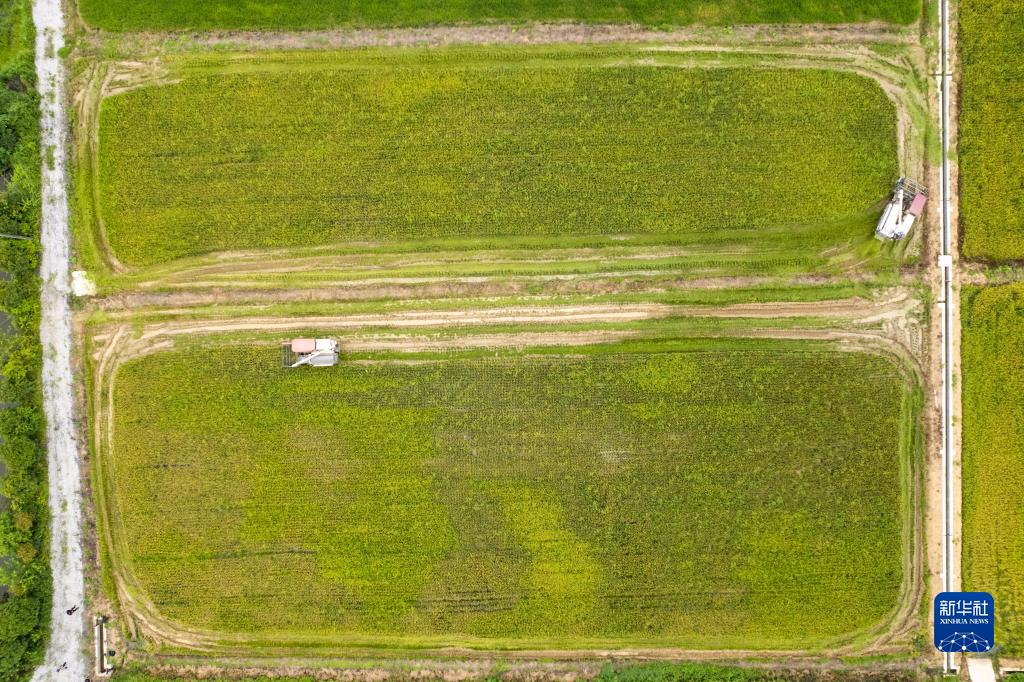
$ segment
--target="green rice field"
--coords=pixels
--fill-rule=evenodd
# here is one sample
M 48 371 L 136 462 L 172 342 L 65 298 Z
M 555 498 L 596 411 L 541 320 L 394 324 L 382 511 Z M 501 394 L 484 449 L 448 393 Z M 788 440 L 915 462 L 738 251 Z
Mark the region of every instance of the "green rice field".
M 917 19 L 920 5 L 909 0 L 835 0 L 825 3 L 808 0 L 760 0 L 756 2 L 739 2 L 735 0 L 449 0 L 419 0 L 415 2 L 386 0 L 218 0 L 80 0 L 79 6 L 82 17 L 93 26 L 116 31 L 256 28 L 261 29 L 303 29 L 339 26 L 417 26 L 471 22 L 574 21 L 597 23 L 636 23 L 650 25 L 815 22 L 838 23 L 876 20 L 907 24 Z
M 963 569 L 967 589 L 989 591 L 995 596 L 997 623 L 996 640 L 1006 656 L 1024 655 L 1024 403 L 1020 400 L 1024 387 L 1024 284 L 966 289 L 963 310 L 962 362 L 963 366 Z
M 959 39 L 962 68 L 959 131 L 960 172 L 959 176 L 961 221 L 963 232 L 963 253 L 966 257 L 1002 261 L 1024 261 L 1024 145 L 1020 144 L 1024 136 L 1024 55 L 1021 51 L 1024 40 L 1024 4 L 1018 0 L 962 0 L 959 13 Z
M 99 122 L 98 209 L 112 252 L 127 266 L 145 266 L 216 251 L 354 242 L 386 242 L 488 238 L 559 238 L 604 235 L 654 236 L 666 242 L 701 235 L 716 242 L 737 234 L 752 247 L 771 250 L 779 240 L 793 243 L 796 256 L 817 256 L 871 241 L 874 216 L 898 174 L 895 107 L 878 85 L 868 78 L 838 71 L 749 67 L 685 68 L 692 56 L 640 54 L 632 48 L 410 50 L 186 59 L 178 65 L 179 83 L 136 89 L 104 100 Z
M 181 348 L 127 361 L 116 376 L 114 446 L 104 466 L 118 533 L 126 551 L 117 554 L 160 614 L 183 627 L 278 642 L 411 647 L 451 645 L 489 648 L 639 646 L 795 648 L 844 640 L 884 620 L 898 604 L 901 586 L 910 389 L 904 374 L 888 359 L 811 342 L 736 341 L 728 345 L 675 341 L 466 354 L 360 355 L 329 369 L 281 370 L 276 346 L 236 345 Z

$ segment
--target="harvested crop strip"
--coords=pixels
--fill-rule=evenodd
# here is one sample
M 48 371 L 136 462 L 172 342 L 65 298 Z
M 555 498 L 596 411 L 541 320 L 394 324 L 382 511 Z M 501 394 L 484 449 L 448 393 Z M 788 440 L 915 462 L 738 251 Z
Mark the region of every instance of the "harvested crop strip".
M 180 82 L 117 94 L 103 102 L 100 129 L 100 211 L 112 250 L 124 264 L 142 266 L 214 251 L 348 242 L 444 239 L 556 238 L 568 235 L 655 235 L 666 240 L 701 233 L 711 243 L 744 234 L 753 248 L 769 248 L 772 238 L 794 242 L 797 257 L 871 238 L 872 212 L 897 175 L 895 108 L 877 84 L 866 77 L 835 71 L 681 67 L 674 56 L 646 53 L 644 60 L 664 60 L 663 66 L 637 61 L 637 51 L 567 50 L 563 52 L 502 50 L 392 51 L 330 55 L 306 62 L 286 58 L 185 68 Z
M 964 580 L 968 589 L 991 591 L 995 597 L 997 622 L 996 638 L 1006 655 L 1024 655 L 1024 488 L 1024 405 L 1019 398 L 1024 392 L 1024 366 L 1020 363 L 1024 350 L 1024 284 L 967 290 L 968 300 L 963 307 L 963 489 Z
M 107 467 L 129 568 L 158 613 L 181 627 L 277 640 L 389 646 L 574 647 L 601 646 L 795 647 L 825 645 L 885 620 L 898 603 L 902 578 L 902 453 L 910 392 L 903 374 L 889 359 L 801 342 L 733 341 L 729 351 L 710 342 L 599 346 L 481 354 L 364 355 L 327 369 L 281 369 L 275 347 L 232 345 L 166 351 L 129 361 L 119 370 L 114 395 L 114 440 Z
M 502 0 L 498 2 L 480 2 L 473 0 L 433 0 L 413 2 L 396 2 L 392 0 L 291 0 L 286 3 L 275 0 L 255 0 L 213 3 L 208 0 L 81 0 L 81 15 L 92 25 L 111 30 L 160 30 L 257 28 L 302 29 L 342 26 L 411 26 L 488 21 L 572 21 L 658 25 L 699 23 L 703 24 L 883 21 L 909 23 L 917 17 L 920 5 L 910 0 L 837 0 L 827 3 L 798 2 L 794 0 L 762 0 L 744 3 L 700 0 L 591 0 L 571 2 L 564 0 Z

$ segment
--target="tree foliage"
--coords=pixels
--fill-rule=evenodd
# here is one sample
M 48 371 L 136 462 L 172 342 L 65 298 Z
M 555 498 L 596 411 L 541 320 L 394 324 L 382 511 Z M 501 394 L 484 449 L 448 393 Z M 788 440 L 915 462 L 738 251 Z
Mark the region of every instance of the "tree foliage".
M 40 158 L 38 125 L 39 105 L 35 82 L 28 0 L 9 0 L 0 4 L 0 55 L 7 57 L 0 70 L 0 232 L 26 236 L 28 240 L 0 239 L 0 270 L 8 275 L 0 282 L 0 309 L 10 324 L 10 333 L 0 335 L 0 402 L 15 406 L 0 409 L 0 458 L 6 467 L 0 493 L 8 502 L 0 518 L 0 583 L 7 586 L 9 593 L 0 599 L 0 682 L 24 678 L 41 658 L 48 618 L 51 588 L 47 559 L 47 534 L 46 479 L 40 385 L 41 353 L 38 336 L 40 306 L 38 270 L 39 266 Z

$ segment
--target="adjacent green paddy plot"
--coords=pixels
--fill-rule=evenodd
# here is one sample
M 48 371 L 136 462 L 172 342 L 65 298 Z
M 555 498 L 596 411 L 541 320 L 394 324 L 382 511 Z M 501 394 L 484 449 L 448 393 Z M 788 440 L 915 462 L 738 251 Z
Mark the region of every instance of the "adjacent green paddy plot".
M 710 342 L 700 347 L 660 344 L 639 352 L 615 345 L 493 355 L 365 355 L 328 369 L 281 369 L 276 348 L 238 345 L 161 352 L 127 362 L 118 372 L 114 397 L 115 433 L 107 467 L 126 554 L 120 555 L 160 614 L 183 627 L 250 636 L 266 642 L 312 641 L 379 646 L 570 647 L 596 646 L 805 647 L 844 641 L 885 620 L 900 600 L 909 388 L 904 374 L 888 358 L 800 343 L 733 342 L 727 351 Z
M 253 28 L 302 29 L 338 26 L 416 26 L 473 22 L 574 21 L 601 23 L 636 23 L 649 25 L 820 22 L 834 23 L 878 20 L 899 23 L 909 23 L 917 18 L 920 5 L 910 0 L 833 0 L 826 3 L 803 0 L 759 0 L 755 3 L 732 0 L 495 0 L 418 0 L 414 2 L 390 0 L 223 0 L 80 0 L 80 11 L 86 22 L 101 28 L 118 31 Z
M 1006 655 L 1024 655 L 1024 405 L 1020 398 L 1024 391 L 1024 285 L 1015 285 L 968 290 L 963 319 L 963 486 L 964 577 L 967 589 L 988 591 L 994 594 L 996 606 L 996 643 Z
M 782 240 L 796 245 L 790 255 L 824 257 L 870 239 L 873 216 L 898 173 L 895 106 L 868 77 L 835 71 L 734 68 L 685 68 L 680 57 L 653 52 L 566 49 L 562 52 L 513 50 L 356 53 L 311 57 L 210 58 L 181 66 L 180 81 L 115 95 L 103 101 L 99 134 L 100 215 L 115 255 L 128 266 L 144 266 L 213 251 L 360 242 L 536 238 L 607 235 L 658 237 L 667 242 L 703 234 L 712 243 L 731 237 L 750 248 L 771 249 Z

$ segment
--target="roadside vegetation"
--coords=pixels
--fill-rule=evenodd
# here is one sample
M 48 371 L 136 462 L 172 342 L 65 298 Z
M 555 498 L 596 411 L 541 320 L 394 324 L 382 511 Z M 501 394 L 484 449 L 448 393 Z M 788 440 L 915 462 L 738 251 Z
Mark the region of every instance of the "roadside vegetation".
M 554 647 L 631 646 L 791 648 L 848 642 L 891 617 L 901 599 L 912 398 L 906 376 L 890 359 L 811 342 L 695 339 L 497 351 L 354 354 L 336 368 L 312 371 L 281 369 L 276 346 L 208 342 L 127 361 L 116 373 L 113 449 L 104 455 L 107 512 L 117 519 L 113 570 L 129 572 L 140 598 L 177 627 L 272 643 L 392 646 Z
M 961 222 L 963 227 L 963 256 L 997 261 L 1018 261 L 1024 259 L 1024 145 L 1020 144 L 1024 136 L 1024 58 L 1020 55 L 1024 41 L 1024 4 L 1016 0 L 962 0 L 959 4 L 959 38 L 962 69 L 959 128 L 960 170 L 959 174 Z
M 1024 403 L 1020 400 L 1024 387 L 1024 283 L 1003 286 L 969 289 L 964 291 L 962 356 L 963 372 L 963 569 L 967 588 L 992 592 L 995 596 L 997 623 L 996 640 L 1005 656 L 1024 656 L 1024 502 L 1020 493 L 1024 490 Z
M 99 217 L 114 255 L 127 266 L 147 266 L 217 251 L 371 241 L 389 243 L 508 238 L 551 241 L 633 235 L 664 244 L 703 242 L 768 252 L 784 243 L 803 269 L 869 240 L 878 205 L 899 173 L 895 107 L 875 82 L 863 76 L 831 70 L 753 68 L 738 60 L 731 68 L 686 68 L 703 58 L 624 48 L 368 50 L 332 54 L 183 59 L 173 74 L 180 82 L 131 90 L 103 100 L 99 132 Z
M 24 679 L 41 657 L 48 621 L 51 590 L 47 548 L 46 476 L 40 384 L 41 354 L 38 337 L 40 303 L 38 274 L 39 258 L 40 155 L 38 125 L 39 109 L 32 52 L 33 38 L 29 0 L 0 1 L 0 233 L 28 237 L 24 240 L 0 238 L 0 309 L 3 316 L 0 332 L 0 435 L 0 462 L 6 469 L 0 489 L 0 681 Z
M 825 4 L 798 0 L 764 0 L 754 3 L 688 0 L 493 0 L 489 2 L 475 2 L 471 0 L 431 0 L 411 3 L 386 0 L 293 0 L 285 4 L 272 0 L 252 0 L 248 2 L 212 3 L 207 0 L 79 0 L 80 13 L 87 23 L 97 27 L 117 31 L 244 29 L 304 29 L 346 26 L 420 26 L 487 22 L 566 21 L 660 25 L 776 23 L 844 23 L 876 20 L 904 24 L 912 23 L 919 15 L 920 4 L 909 0 L 836 0 Z
M 617 665 L 606 664 L 594 675 L 586 670 L 593 665 L 577 664 L 571 672 L 574 679 L 601 682 L 835 682 L 919 682 L 923 680 L 942 680 L 942 673 L 910 668 L 895 668 L 884 670 L 857 668 L 802 669 L 767 665 L 759 667 L 755 664 L 742 667 L 699 663 L 621 663 Z M 192 682 L 193 678 L 186 676 L 157 676 L 133 670 L 129 672 L 120 672 L 113 678 L 113 682 Z M 480 678 L 494 681 L 520 679 L 521 675 L 514 672 L 514 664 L 497 663 L 492 674 Z M 406 670 L 385 673 L 383 679 L 400 681 L 414 678 Z M 252 682 L 275 682 L 280 677 L 247 677 Z M 289 678 L 294 682 L 317 682 L 314 676 Z M 229 682 L 230 678 L 205 678 L 209 682 Z

